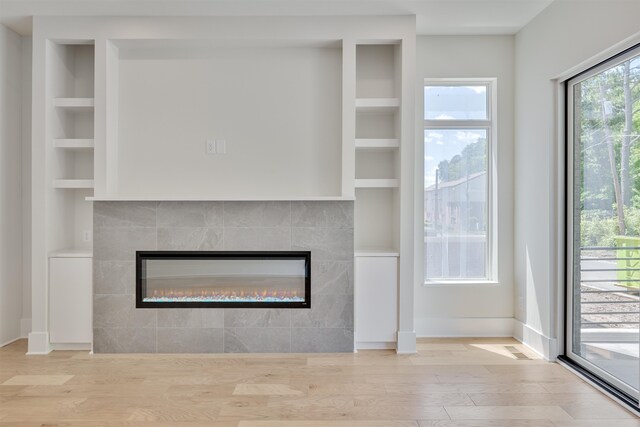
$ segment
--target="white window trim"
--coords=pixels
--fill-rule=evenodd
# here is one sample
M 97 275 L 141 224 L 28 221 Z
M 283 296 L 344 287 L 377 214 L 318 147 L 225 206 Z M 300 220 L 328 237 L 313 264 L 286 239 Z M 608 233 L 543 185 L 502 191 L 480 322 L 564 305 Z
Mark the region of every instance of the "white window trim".
M 416 198 L 420 214 L 416 221 L 419 226 L 415 233 L 419 243 L 417 259 L 422 284 L 429 287 L 458 285 L 499 286 L 498 271 L 498 249 L 497 196 L 498 192 L 497 183 L 497 152 L 498 131 L 497 108 L 498 97 L 497 90 L 497 78 L 444 78 L 430 79 L 423 79 L 420 99 L 422 99 L 421 105 L 418 109 L 423 124 L 419 137 L 417 167 L 420 185 L 416 187 Z M 424 226 L 422 218 L 424 217 L 424 129 L 444 128 L 487 128 L 489 137 L 487 152 L 488 163 L 487 168 L 487 215 L 488 219 L 487 242 L 486 277 L 482 278 L 465 280 L 460 278 L 448 279 L 439 278 L 431 280 L 425 280 L 424 249 Z M 424 120 L 424 86 L 448 86 L 483 85 L 487 86 L 487 120 Z

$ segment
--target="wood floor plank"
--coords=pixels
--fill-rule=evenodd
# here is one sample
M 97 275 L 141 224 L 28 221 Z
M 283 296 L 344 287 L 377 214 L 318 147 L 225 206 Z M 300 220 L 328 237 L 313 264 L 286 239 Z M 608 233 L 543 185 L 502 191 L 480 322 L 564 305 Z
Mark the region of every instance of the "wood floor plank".
M 623 420 L 619 419 L 598 419 L 594 420 L 576 420 L 554 421 L 555 427 L 640 427 L 640 420 L 634 419 Z
M 237 427 L 419 427 L 417 421 L 403 421 L 393 420 L 371 421 L 329 421 L 325 420 L 317 421 L 289 421 L 278 420 L 274 421 L 241 421 Z
M 61 385 L 65 383 L 71 379 L 74 375 L 16 375 L 3 382 L 2 385 L 6 385 L 10 386 L 15 385 L 21 386 L 38 385 Z
M 132 354 L 92 355 L 85 351 L 54 352 L 47 356 L 27 357 L 25 340 L 0 348 L 0 427 L 55 425 L 73 427 L 172 427 L 280 427 L 560 427 L 621 427 L 640 426 L 637 418 L 558 365 L 541 360 L 535 354 L 527 353 L 517 341 L 507 338 L 419 340 L 417 355 L 399 355 L 387 350 L 340 354 L 178 354 Z M 517 359 L 513 351 L 521 352 L 532 359 Z
M 419 426 L 422 427 L 556 427 L 553 421 L 547 420 L 521 420 L 515 419 L 497 420 L 494 419 L 490 420 L 419 420 Z
M 306 394 L 306 391 L 299 388 L 294 388 L 287 384 L 237 384 L 233 392 L 233 395 L 253 395 L 276 396 L 302 396 Z
M 611 403 L 608 398 L 600 394 L 578 393 L 569 394 L 561 393 L 470 393 L 469 396 L 477 406 L 534 406 L 557 405 L 596 405 L 607 406 Z
M 634 419 L 636 417 L 626 410 L 614 402 L 607 399 L 606 403 L 592 404 L 580 402 L 569 404 L 562 404 L 562 408 L 574 418 L 578 420 L 611 419 Z
M 571 420 L 573 419 L 565 410 L 558 406 L 477 406 L 473 407 L 465 406 L 451 406 L 445 408 L 447 412 L 452 420 L 529 420 Z

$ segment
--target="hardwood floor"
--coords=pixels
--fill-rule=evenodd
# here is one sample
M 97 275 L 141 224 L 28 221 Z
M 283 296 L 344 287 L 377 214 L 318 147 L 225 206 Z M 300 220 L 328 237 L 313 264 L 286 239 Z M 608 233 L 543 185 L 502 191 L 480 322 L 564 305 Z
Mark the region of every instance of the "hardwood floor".
M 0 349 L 0 426 L 98 426 L 271 427 L 552 427 L 623 427 L 640 426 L 637 418 L 558 365 L 540 360 L 525 347 L 512 338 L 481 339 L 424 339 L 419 341 L 419 353 L 414 355 L 397 355 L 391 351 L 365 351 L 354 354 L 284 355 L 91 355 L 86 352 L 55 352 L 47 356 L 25 356 L 26 342 L 22 340 Z

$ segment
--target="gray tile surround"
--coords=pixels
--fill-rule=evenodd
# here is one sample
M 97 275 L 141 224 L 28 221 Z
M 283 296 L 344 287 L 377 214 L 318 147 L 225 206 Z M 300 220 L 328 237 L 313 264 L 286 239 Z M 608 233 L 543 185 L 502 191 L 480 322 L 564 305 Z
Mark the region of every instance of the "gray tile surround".
M 99 353 L 148 353 L 353 352 L 353 202 L 311 202 L 94 202 L 94 352 Z M 310 250 L 312 254 L 312 296 L 311 309 L 135 309 L 135 250 Z

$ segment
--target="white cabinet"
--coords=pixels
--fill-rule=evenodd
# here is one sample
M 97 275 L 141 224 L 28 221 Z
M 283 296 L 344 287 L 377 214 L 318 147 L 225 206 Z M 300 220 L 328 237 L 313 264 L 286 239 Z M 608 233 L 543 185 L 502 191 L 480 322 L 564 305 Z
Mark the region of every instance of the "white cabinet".
M 75 344 L 92 342 L 92 257 L 50 257 L 49 262 L 49 285 L 50 303 L 49 307 L 50 331 L 50 342 L 56 344 Z
M 386 347 L 382 344 L 396 343 L 396 339 L 398 316 L 398 256 L 355 256 L 355 331 L 357 348 L 367 348 Z

